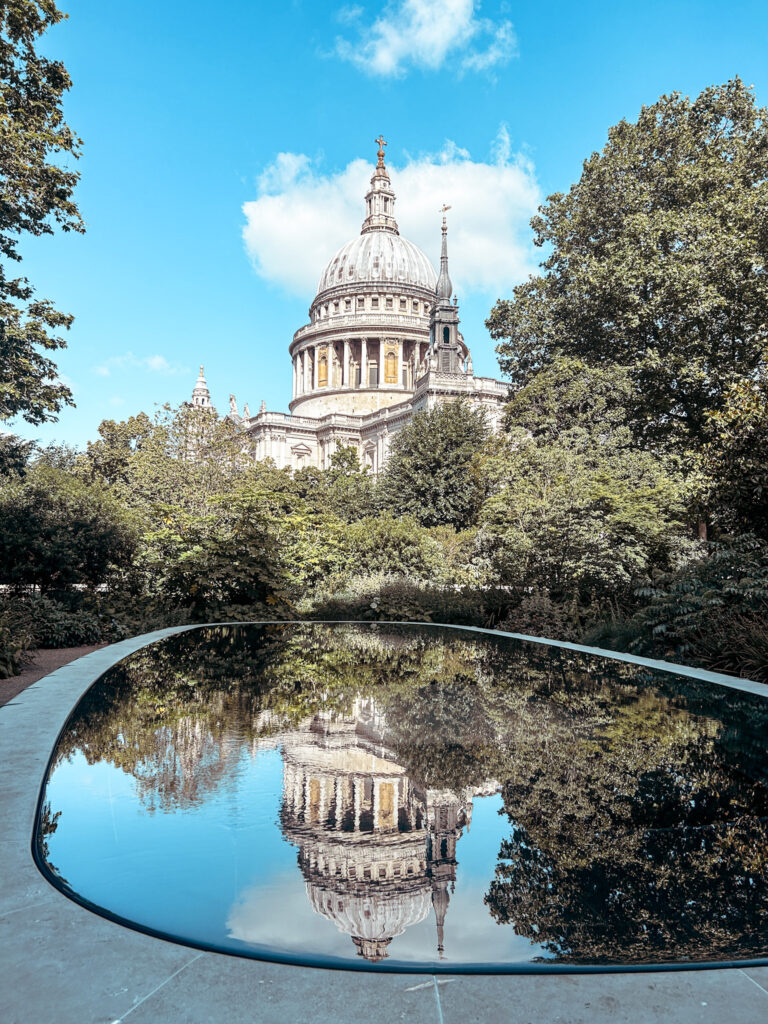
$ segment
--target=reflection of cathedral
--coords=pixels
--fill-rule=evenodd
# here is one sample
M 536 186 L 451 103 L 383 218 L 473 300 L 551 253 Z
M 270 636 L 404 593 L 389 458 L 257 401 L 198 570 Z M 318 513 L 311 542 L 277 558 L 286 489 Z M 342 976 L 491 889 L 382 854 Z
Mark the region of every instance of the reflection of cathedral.
M 249 436 L 255 459 L 273 458 L 278 468 L 329 467 L 332 454 L 341 444 L 356 448 L 362 464 L 377 473 L 385 461 L 391 439 L 417 411 L 429 409 L 446 400 L 462 398 L 486 410 L 490 426 L 498 427 L 509 387 L 499 381 L 474 376 L 470 352 L 459 329 L 459 309 L 448 271 L 447 228 L 444 216 L 439 276 L 425 254 L 401 235 L 395 216 L 396 198 L 384 160 L 384 140 L 379 138 L 378 160 L 365 201 L 365 214 L 360 235 L 343 246 L 325 267 L 309 311 L 309 322 L 296 331 L 289 349 L 292 365 L 293 383 L 289 414 L 267 411 L 264 403 L 253 417 L 246 404 L 241 415 L 232 395 L 228 417 Z M 192 398 L 193 406 L 213 409 L 202 367 Z
M 298 860 L 313 909 L 351 936 L 360 956 L 374 962 L 386 958 L 391 939 L 426 918 L 432 908 L 435 913 L 438 955 L 442 955 L 444 922 L 456 873 L 456 842 L 471 819 L 472 791 L 422 790 L 415 786 L 384 744 L 387 726 L 371 700 L 358 700 L 351 716 L 317 715 L 302 728 L 280 738 L 285 763 L 281 823 L 285 837 L 299 848 Z

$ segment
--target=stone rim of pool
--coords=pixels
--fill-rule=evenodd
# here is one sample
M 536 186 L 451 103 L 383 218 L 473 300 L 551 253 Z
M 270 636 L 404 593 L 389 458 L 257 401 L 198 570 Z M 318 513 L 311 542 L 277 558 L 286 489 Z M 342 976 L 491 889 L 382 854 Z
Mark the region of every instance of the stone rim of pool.
M 768 685 L 749 680 L 653 659 L 641 658 L 613 651 L 528 635 L 454 624 L 367 620 L 257 620 L 250 622 L 204 623 L 168 628 L 111 645 L 101 651 L 99 672 L 87 672 L 69 683 L 71 704 L 49 753 L 38 791 L 31 847 L 33 860 L 46 881 L 70 900 L 100 917 L 131 930 L 183 946 L 229 956 L 300 966 L 355 971 L 418 974 L 474 975 L 623 973 L 698 970 L 768 966 L 768 957 L 719 960 L 678 960 L 670 962 L 608 963 L 487 962 L 483 963 L 440 962 L 431 960 L 405 961 L 359 962 L 322 954 L 286 952 L 255 944 L 243 952 L 191 939 L 167 930 L 150 927 L 121 916 L 81 896 L 62 884 L 45 863 L 38 847 L 37 830 L 47 781 L 58 744 L 82 698 L 103 675 L 124 659 L 146 647 L 181 633 L 227 626 L 235 627 L 291 625 L 304 626 L 320 625 L 421 627 L 482 634 L 495 638 L 505 638 L 557 648 L 668 673 L 768 698 Z M 111 651 L 113 656 L 106 664 L 104 659 Z

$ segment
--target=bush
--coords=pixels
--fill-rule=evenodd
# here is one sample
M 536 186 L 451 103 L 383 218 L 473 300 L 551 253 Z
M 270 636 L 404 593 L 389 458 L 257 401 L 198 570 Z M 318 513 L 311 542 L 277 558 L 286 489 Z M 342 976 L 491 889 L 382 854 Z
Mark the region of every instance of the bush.
M 498 627 L 501 630 L 563 641 L 577 641 L 581 633 L 578 622 L 578 617 L 574 609 L 553 601 L 549 595 L 544 592 L 535 592 L 524 595 L 518 606 L 510 610 Z
M 460 590 L 448 587 L 433 586 L 416 579 L 381 575 L 371 575 L 352 579 L 343 589 L 318 593 L 300 603 L 297 609 L 302 618 L 395 621 L 420 621 L 464 625 L 486 625 L 486 615 L 482 591 L 468 588 Z
M 0 615 L 0 620 L 12 634 L 26 639 L 26 647 L 59 648 L 99 643 L 109 636 L 109 628 L 96 612 L 38 595 L 20 597 L 6 597 Z
M 0 583 L 18 589 L 34 586 L 45 592 L 80 586 L 100 585 L 115 567 L 129 564 L 135 550 L 136 540 L 135 532 L 124 511 L 103 487 L 86 484 L 66 472 L 41 463 L 29 471 L 24 479 L 11 482 L 0 489 Z
M 768 681 L 768 543 L 748 534 L 726 542 L 708 545 L 708 556 L 662 578 L 652 587 L 641 588 L 637 594 L 647 602 L 632 618 L 612 625 L 606 624 L 587 635 L 586 642 L 697 665 Z
M 24 656 L 31 645 L 29 635 L 25 632 L 5 623 L 1 614 L 0 617 L 0 680 L 19 674 Z

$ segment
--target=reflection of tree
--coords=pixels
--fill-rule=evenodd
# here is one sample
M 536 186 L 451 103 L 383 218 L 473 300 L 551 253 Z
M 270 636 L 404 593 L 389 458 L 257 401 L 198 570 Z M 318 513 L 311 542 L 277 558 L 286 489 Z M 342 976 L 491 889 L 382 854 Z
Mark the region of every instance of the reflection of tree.
M 582 683 L 548 691 L 550 705 L 561 708 L 562 717 L 520 716 L 513 759 L 502 791 L 513 834 L 504 844 L 486 902 L 496 919 L 544 946 L 561 960 L 599 962 L 696 959 L 765 954 L 768 944 L 768 798 L 764 779 L 743 772 L 732 719 L 755 714 L 765 734 L 766 712 L 753 697 L 725 694 L 716 716 L 692 715 L 685 706 L 702 712 L 713 703 L 698 683 L 681 684 L 672 700 L 650 690 L 637 694 L 625 686 L 618 690 Z M 745 727 L 748 750 L 753 746 L 754 730 Z
M 417 788 L 459 792 L 499 783 L 512 827 L 486 898 L 490 913 L 565 961 L 699 958 L 764 953 L 768 942 L 768 777 L 765 760 L 768 702 L 736 691 L 714 691 L 706 685 L 576 653 L 444 630 L 366 624 L 274 626 L 218 627 L 175 636 L 135 654 L 107 673 L 82 701 L 61 738 L 59 759 L 80 750 L 90 762 L 107 760 L 134 776 L 145 806 L 165 810 L 194 805 L 227 782 L 231 769 L 265 737 L 304 727 L 315 716 L 348 716 L 361 699 L 373 701 L 386 721 L 386 747 Z
M 41 807 L 38 820 L 37 837 L 38 850 L 50 871 L 63 881 L 65 881 L 58 870 L 50 861 L 49 838 L 57 831 L 61 812 L 52 813 L 50 802 L 46 800 Z

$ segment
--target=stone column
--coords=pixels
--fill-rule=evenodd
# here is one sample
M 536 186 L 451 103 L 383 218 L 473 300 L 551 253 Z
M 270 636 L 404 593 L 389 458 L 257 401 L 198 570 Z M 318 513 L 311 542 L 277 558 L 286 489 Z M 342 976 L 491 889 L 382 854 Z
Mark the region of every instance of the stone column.
M 293 372 L 293 398 L 297 397 L 298 391 L 298 357 L 297 355 L 292 358 Z
M 354 778 L 353 781 L 354 817 L 354 831 L 358 832 L 360 828 L 361 801 L 360 788 L 361 782 L 358 778 Z
M 403 372 L 404 364 L 403 355 L 404 343 L 402 339 L 397 339 L 398 351 L 397 368 L 398 366 L 398 386 L 403 387 Z
M 360 361 L 361 381 L 361 387 L 367 387 L 368 385 L 367 379 L 368 375 L 367 339 L 363 338 L 361 341 L 361 357 Z
M 350 346 L 349 342 L 346 338 L 344 341 L 343 372 L 342 385 L 348 387 L 350 384 L 349 376 L 350 368 Z
M 315 344 L 312 348 L 313 381 L 312 386 L 313 390 L 317 390 L 318 386 L 319 367 L 318 366 L 318 348 Z

